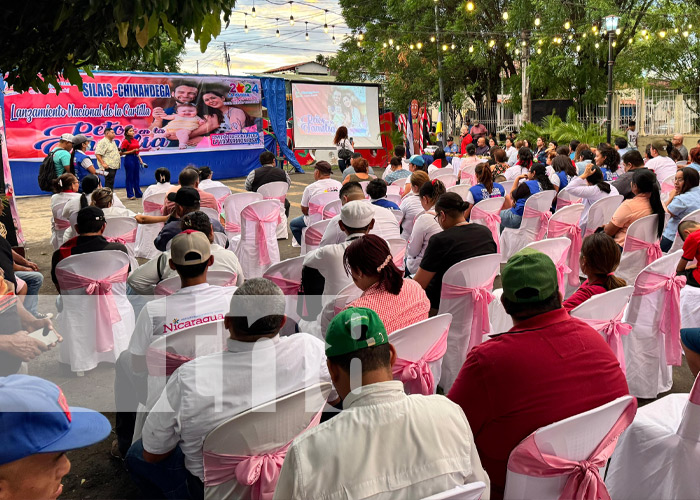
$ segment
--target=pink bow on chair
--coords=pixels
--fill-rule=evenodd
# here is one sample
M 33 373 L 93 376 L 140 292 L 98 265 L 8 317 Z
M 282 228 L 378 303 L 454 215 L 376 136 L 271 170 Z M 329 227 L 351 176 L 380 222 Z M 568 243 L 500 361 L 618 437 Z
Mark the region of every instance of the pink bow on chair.
M 556 205 L 557 210 L 580 202 L 580 199 L 576 200 L 570 200 L 557 197 L 556 200 L 557 200 Z
M 315 228 L 310 227 L 306 229 L 305 236 L 305 242 L 307 246 L 317 247 L 320 245 L 323 235 L 319 230 Z
M 567 273 L 571 273 L 571 269 L 568 267 L 567 262 L 569 255 L 568 251 L 565 253 L 563 253 L 559 261 L 555 265 L 557 273 L 557 277 L 559 289 L 562 293 L 565 289 L 565 280 Z
M 476 177 L 475 175 L 465 170 L 461 170 L 460 173 L 460 179 L 463 180 L 469 180 L 471 186 L 473 186 L 477 184 Z
M 610 320 L 584 320 L 587 324 L 597 331 L 605 336 L 606 341 L 618 360 L 623 373 L 626 373 L 626 367 L 623 346 L 621 336 L 629 334 L 632 329 L 631 325 L 622 322 L 622 318 L 624 313 L 624 308 L 616 317 Z
M 170 376 L 178 368 L 185 363 L 191 361 L 192 358 L 174 353 L 153 348 L 148 348 L 146 356 L 148 374 L 152 376 Z
M 625 241 L 624 250 L 629 251 L 646 250 L 646 261 L 645 265 L 649 265 L 658 259 L 662 257 L 662 253 L 659 242 L 658 240 L 652 243 L 647 242 L 629 235 L 627 235 Z
M 485 220 L 487 226 L 491 232 L 494 240 L 497 246 L 497 253 L 500 253 L 500 244 L 499 231 L 501 220 L 500 213 L 495 213 L 487 212 L 475 205 L 474 205 L 470 214 L 470 219 L 481 219 Z
M 439 360 L 444 356 L 447 348 L 447 338 L 449 331 L 449 327 L 443 333 L 436 343 L 418 360 L 414 362 L 397 357 L 396 361 L 392 368 L 393 375 L 404 383 L 408 387 L 410 394 L 432 395 L 435 391 L 435 382 L 433 374 L 430 368 L 429 363 Z
M 540 211 L 528 206 L 524 206 L 523 218 L 539 218 L 539 225 L 535 237 L 534 241 L 538 241 L 542 240 L 545 236 L 547 229 L 548 223 L 552 215 L 550 210 Z
M 60 268 L 56 268 L 56 275 L 63 290 L 71 290 L 81 288 L 85 288 L 87 295 L 97 295 L 97 301 L 95 314 L 96 318 L 96 352 L 107 352 L 113 349 L 114 343 L 112 325 L 122 320 L 115 300 L 112 294 L 112 285 L 116 283 L 122 283 L 126 281 L 128 273 L 128 264 L 116 272 L 99 280 L 79 275 Z
M 226 232 L 231 233 L 235 233 L 237 234 L 241 232 L 241 226 L 238 224 L 232 221 L 227 221 L 224 228 Z
M 484 335 L 490 333 L 490 324 L 488 306 L 494 298 L 490 290 L 495 279 L 495 274 L 489 281 L 478 287 L 464 287 L 443 282 L 441 290 L 441 299 L 454 299 L 466 296 L 471 295 L 473 303 L 473 309 L 470 338 L 467 353 L 474 347 L 481 344 Z
M 123 244 L 125 245 L 129 243 L 133 243 L 136 241 L 137 229 L 138 228 L 134 228 L 134 229 L 128 232 L 118 236 L 112 237 L 104 237 L 109 242 L 113 242 Z
M 163 205 L 154 202 L 148 201 L 143 201 L 143 209 L 145 213 L 157 212 L 160 214 L 162 210 Z
M 309 217 L 313 216 L 311 215 L 320 214 L 322 218 L 323 216 L 323 206 L 319 204 L 313 203 L 309 203 L 308 212 Z
M 263 266 L 269 265 L 271 261 L 268 248 L 267 237 L 265 230 L 265 223 L 269 223 L 276 222 L 279 217 L 279 208 L 266 216 L 261 217 L 255 212 L 256 232 L 256 243 L 259 253 L 259 264 Z
M 667 365 L 680 366 L 682 360 L 680 334 L 681 319 L 680 304 L 680 290 L 686 285 L 686 276 L 667 276 L 649 271 L 645 271 L 636 280 L 633 296 L 646 295 L 665 288 L 665 295 L 661 311 L 659 330 L 664 336 L 664 340 Z
M 272 500 L 286 453 L 292 441 L 272 452 L 252 456 L 221 454 L 208 451 L 203 451 L 204 479 L 205 486 L 216 486 L 235 479 L 240 484 L 248 485 L 252 487 L 250 499 L 255 500 Z M 322 412 L 318 412 L 303 432 L 319 424 Z
M 71 227 L 71 225 L 69 221 L 64 219 L 56 218 L 54 218 L 54 226 L 56 230 L 66 230 Z
M 561 236 L 565 236 L 571 240 L 571 245 L 568 251 L 568 261 L 567 265 L 570 270 L 568 284 L 577 287 L 580 285 L 579 277 L 580 269 L 580 263 L 579 258 L 582 245 L 581 229 L 577 223 L 567 223 L 555 219 L 548 222 L 548 238 L 556 238 Z M 560 283 L 560 290 L 562 290 Z
M 278 285 L 285 295 L 298 295 L 301 282 L 282 277 L 281 276 L 263 275 L 263 277 L 269 280 Z
M 542 452 L 538 447 L 535 438 L 536 432 L 531 434 L 524 440 L 511 452 L 507 467 L 509 471 L 529 476 L 547 478 L 568 475 L 568 479 L 558 500 L 611 500 L 610 495 L 598 470 L 604 466 L 614 450 L 618 439 L 621 434 L 633 421 L 637 407 L 637 399 L 632 399 L 620 417 L 601 441 L 587 460 L 577 461 L 571 460 Z

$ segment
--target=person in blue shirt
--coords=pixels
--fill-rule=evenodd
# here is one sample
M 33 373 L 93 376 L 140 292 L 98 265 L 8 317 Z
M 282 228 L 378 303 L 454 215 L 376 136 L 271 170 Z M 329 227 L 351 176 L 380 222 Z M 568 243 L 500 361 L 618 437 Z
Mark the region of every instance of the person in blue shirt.
M 465 214 L 465 218 L 469 219 L 471 211 L 474 205 L 485 199 L 505 196 L 505 192 L 504 188 L 501 184 L 493 182 L 493 175 L 490 167 L 487 162 L 482 162 L 475 167 L 475 172 L 478 183 L 470 188 L 466 196 L 465 201 L 470 205 Z
M 567 187 L 571 179 L 577 175 L 577 170 L 571 159 L 566 155 L 558 154 L 552 161 L 552 167 L 555 173 L 548 177 L 558 192 Z
M 459 152 L 459 148 L 454 142 L 454 138 L 452 137 L 448 137 L 447 140 L 447 144 L 444 149 L 445 153 L 457 153 Z
M 692 167 L 686 167 L 677 171 L 674 180 L 674 189 L 664 204 L 665 209 L 671 216 L 666 225 L 662 234 L 660 245 L 663 252 L 668 252 L 673 244 L 678 226 L 683 217 L 700 208 L 700 173 Z
M 596 165 L 601 168 L 604 176 L 604 181 L 611 182 L 617 179 L 618 175 L 617 171 L 620 164 L 620 155 L 616 149 L 607 145 L 603 145 L 598 148 L 594 161 Z
M 575 139 L 571 141 L 570 140 L 569 149 L 570 147 L 570 152 L 569 156 L 571 160 L 575 160 L 576 150 L 580 143 L 581 142 Z
M 521 225 L 525 204 L 529 197 L 539 192 L 546 190 L 553 190 L 554 187 L 547 176 L 546 171 L 546 167 L 541 164 L 537 163 L 532 165 L 528 174 L 522 174 L 515 178 L 510 194 L 506 198 L 503 211 L 501 209 L 501 231 L 505 228 L 519 229 Z M 520 183 L 523 178 L 524 182 Z
M 73 172 L 81 183 L 84 177 L 89 174 L 95 175 L 99 173 L 95 168 L 91 160 L 87 154 L 90 144 L 90 139 L 82 134 L 74 136 L 72 144 L 73 144 L 73 149 L 70 160 L 70 164 L 72 165 Z
M 614 141 L 614 146 L 621 158 L 622 157 L 627 153 L 627 152 L 631 150 L 628 146 L 628 144 L 627 140 L 623 137 L 617 137 Z
M 367 186 L 366 192 L 370 197 L 372 204 L 392 210 L 399 210 L 399 206 L 395 203 L 390 201 L 385 198 L 387 193 L 387 183 L 382 179 L 372 179 Z

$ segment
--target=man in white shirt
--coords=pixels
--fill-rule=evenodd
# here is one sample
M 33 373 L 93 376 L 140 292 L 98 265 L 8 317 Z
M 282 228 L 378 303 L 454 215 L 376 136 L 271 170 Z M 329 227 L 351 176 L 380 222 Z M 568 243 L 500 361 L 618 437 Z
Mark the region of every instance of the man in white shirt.
M 395 215 L 388 209 L 376 205 L 372 205 L 374 212 L 374 226 L 368 234 L 375 234 L 387 240 L 394 238 L 400 238 L 400 231 L 398 222 Z M 341 229 L 339 224 L 340 220 L 340 215 L 336 215 L 330 221 L 325 231 L 320 243 L 320 248 L 330 244 L 337 244 L 345 241 L 347 235 Z M 361 186 L 358 182 L 349 182 L 344 185 L 340 191 L 340 198 L 343 206 L 350 201 L 366 200 L 364 192 Z
M 392 367 L 396 360 L 396 351 L 390 343 L 384 326 L 376 313 L 368 308 L 350 308 L 338 314 L 330 323 L 326 337 L 326 352 L 331 379 L 343 403 L 343 411 L 330 420 L 311 429 L 296 438 L 288 449 L 273 498 L 281 500 L 327 498 L 419 499 L 471 482 L 483 481 L 487 487 L 481 498 L 489 499 L 489 479 L 481 464 L 466 417 L 458 407 L 442 396 L 405 395 L 402 382 L 393 380 Z
M 647 168 L 655 172 L 659 183 L 661 183 L 667 178 L 676 174 L 678 167 L 676 163 L 668 156 L 667 147 L 667 143 L 664 139 L 658 138 L 652 141 L 650 145 L 650 154 L 652 158 L 646 164 Z
M 339 192 L 342 186 L 340 182 L 331 178 L 331 165 L 325 161 L 320 161 L 315 164 L 314 177 L 315 181 L 304 189 L 301 201 L 301 206 L 302 216 L 295 218 L 290 221 L 290 229 L 297 243 L 301 245 L 301 236 L 303 228 L 309 226 L 309 202 L 315 196 L 322 193 L 331 192 Z
M 213 180 L 213 172 L 210 167 L 206 166 L 202 166 L 197 169 L 199 173 L 199 189 L 204 190 L 211 187 L 227 187 L 222 182 Z
M 121 155 L 117 145 L 114 140 L 116 134 L 110 126 L 104 129 L 104 138 L 97 142 L 95 149 L 95 153 L 96 159 L 101 169 L 105 171 L 105 186 L 113 190 L 117 171 L 121 166 Z
M 234 294 L 224 323 L 230 334 L 225 352 L 200 357 L 180 366 L 170 378 L 162 395 L 147 417 L 142 436 L 128 451 L 127 465 L 136 482 L 144 487 L 145 492 L 154 496 L 174 498 L 201 498 L 203 493 L 204 469 L 202 450 L 206 435 L 220 424 L 243 412 L 291 393 L 330 380 L 322 341 L 304 333 L 282 337 L 278 334 L 285 322 L 285 297 L 275 284 L 263 278 L 247 280 Z M 231 498 L 250 498 L 251 486 L 237 484 Z M 183 493 L 175 497 L 175 491 Z
M 112 453 L 123 458 L 133 439 L 137 404 L 147 402 L 147 373 L 146 354 L 152 342 L 159 336 L 171 334 L 187 327 L 206 322 L 222 321 L 229 308 L 229 301 L 236 287 L 210 286 L 207 282 L 207 271 L 214 261 L 209 240 L 202 232 L 187 229 L 173 238 L 170 252 L 169 267 L 176 270 L 181 280 L 181 289 L 169 296 L 156 299 L 146 304 L 139 314 L 128 350 L 123 352 L 118 359 L 115 368 L 115 398 L 117 413 L 115 430 L 118 438 L 112 445 Z
M 189 229 L 199 231 L 206 235 L 211 244 L 211 254 L 215 259 L 208 271 L 223 271 L 236 273 L 236 286 L 243 285 L 244 275 L 238 259 L 235 253 L 224 248 L 214 242 L 214 234 L 211 222 L 206 214 L 200 211 L 187 213 L 181 220 L 181 226 L 183 230 Z M 127 282 L 133 291 L 139 295 L 153 295 L 155 287 L 163 280 L 176 276 L 177 272 L 168 265 L 171 254 L 169 249 L 165 252 L 143 264 L 133 271 L 128 278 Z

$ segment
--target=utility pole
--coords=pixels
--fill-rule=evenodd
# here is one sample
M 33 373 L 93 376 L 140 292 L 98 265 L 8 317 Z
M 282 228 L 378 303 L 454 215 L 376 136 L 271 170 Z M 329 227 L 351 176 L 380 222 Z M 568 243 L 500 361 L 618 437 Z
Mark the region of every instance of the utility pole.
M 199 60 L 196 60 L 196 71 L 198 75 L 199 73 Z
M 227 67 L 227 72 L 230 77 L 230 58 L 227 51 L 227 46 L 225 41 L 224 44 L 225 59 Z
M 527 123 L 531 121 L 530 81 L 527 71 L 529 52 L 529 43 L 530 33 L 528 30 L 524 30 L 521 34 L 522 43 L 521 44 L 521 75 L 522 79 L 521 86 L 522 110 L 522 117 L 523 123 Z
M 437 57 L 439 84 L 440 111 L 442 115 L 442 125 L 443 131 L 438 137 L 438 142 L 440 147 L 444 147 L 445 142 L 443 140 L 445 133 L 444 115 L 446 112 L 442 74 L 441 56 L 440 52 L 441 48 L 440 43 L 440 31 L 438 21 L 438 0 L 434 0 L 435 2 L 434 8 L 435 16 L 436 37 Z

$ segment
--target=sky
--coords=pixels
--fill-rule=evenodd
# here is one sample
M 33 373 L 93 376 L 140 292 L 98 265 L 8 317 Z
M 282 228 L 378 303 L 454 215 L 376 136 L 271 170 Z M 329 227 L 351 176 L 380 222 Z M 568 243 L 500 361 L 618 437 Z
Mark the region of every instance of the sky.
M 316 54 L 333 55 L 340 43 L 350 31 L 345 24 L 337 0 L 307 0 L 290 2 L 283 0 L 238 0 L 227 29 L 223 22 L 221 34 L 209 44 L 205 53 L 201 53 L 198 42 L 187 40 L 181 71 L 196 73 L 198 64 L 200 74 L 227 74 L 224 53 L 224 41 L 230 57 L 230 71 L 232 75 L 256 73 L 275 68 L 316 59 Z M 290 15 L 294 16 L 295 25 L 290 25 Z M 336 45 L 332 40 L 334 24 Z M 328 24 L 328 33 L 324 33 L 324 24 Z M 253 6 L 256 11 L 256 17 L 251 16 Z M 307 23 L 309 40 L 305 39 Z M 244 29 L 246 23 L 249 29 L 247 34 Z M 279 28 L 280 38 L 275 37 Z

